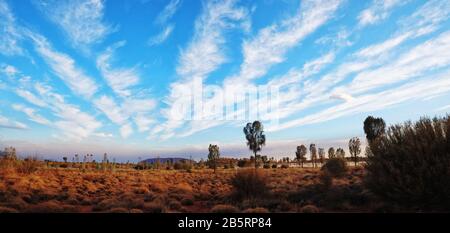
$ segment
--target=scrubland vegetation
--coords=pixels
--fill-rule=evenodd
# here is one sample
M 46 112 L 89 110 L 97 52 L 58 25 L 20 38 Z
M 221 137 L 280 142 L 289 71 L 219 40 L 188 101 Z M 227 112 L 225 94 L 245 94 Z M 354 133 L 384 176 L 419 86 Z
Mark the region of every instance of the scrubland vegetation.
M 66 157 L 63 162 L 41 161 L 34 158 L 18 159 L 13 148 L 7 148 L 0 160 L 0 212 L 100 212 L 131 213 L 206 212 L 220 213 L 241 212 L 247 213 L 292 212 L 312 213 L 323 212 L 430 212 L 450 210 L 450 117 L 432 119 L 424 118 L 417 122 L 391 126 L 386 130 L 384 121 L 380 118 L 367 117 L 364 126 L 368 146 L 365 150 L 366 157 L 361 157 L 361 143 L 359 138 L 349 139 L 350 157 L 346 157 L 343 148 L 329 148 L 327 157 L 325 148 L 319 148 L 313 143 L 308 147 L 302 144 L 293 149 L 293 161 L 286 157 L 278 160 L 257 154 L 265 144 L 266 140 L 261 123 L 249 123 L 244 129 L 248 145 L 254 156 L 248 159 L 221 158 L 218 145 L 209 145 L 208 160 L 196 162 L 189 160 L 163 164 L 157 162 L 153 164 L 140 163 L 136 164 L 110 162 L 105 154 L 102 162 L 95 162 L 90 155 L 84 156 L 83 161 L 73 158 L 71 163 Z M 309 148 L 310 160 L 305 159 Z

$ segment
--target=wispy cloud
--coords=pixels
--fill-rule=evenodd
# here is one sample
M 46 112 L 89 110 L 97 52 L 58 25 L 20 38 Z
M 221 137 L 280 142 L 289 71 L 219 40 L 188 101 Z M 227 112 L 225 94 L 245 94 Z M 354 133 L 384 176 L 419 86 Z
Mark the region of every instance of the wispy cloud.
M 12 106 L 14 110 L 22 112 L 28 116 L 30 120 L 43 125 L 50 125 L 50 121 L 44 117 L 36 113 L 36 110 L 32 108 L 26 107 L 23 105 L 17 104 L 15 104 Z
M 48 108 L 57 119 L 52 122 L 51 126 L 56 128 L 60 130 L 67 140 L 81 141 L 95 134 L 98 129 L 102 126 L 102 123 L 97 120 L 93 115 L 83 111 L 77 106 L 72 104 L 67 103 L 64 97 L 59 94 L 54 92 L 51 86 L 38 83 L 34 86 L 39 92 L 42 99 L 44 99 L 49 107 Z
M 331 19 L 341 3 L 341 1 L 333 0 L 326 0 L 322 1 L 303 1 L 299 10 L 296 15 L 262 29 L 250 40 L 244 41 L 243 46 L 243 51 L 244 61 L 241 65 L 239 74 L 225 79 L 223 88 L 234 93 L 242 92 L 242 88 L 249 88 L 252 84 L 247 82 L 267 74 L 265 73 L 274 65 L 284 61 L 284 57 L 288 50 L 297 45 L 303 39 Z M 322 66 L 331 62 L 334 58 L 334 54 L 330 53 L 320 59 L 307 64 L 300 70 L 291 70 L 289 75 L 284 76 L 275 82 L 268 84 L 280 86 L 290 83 L 298 82 L 303 77 L 308 76 L 320 70 Z M 225 122 L 212 121 L 210 122 L 201 122 L 204 124 L 199 125 L 194 122 L 191 123 L 188 131 L 180 135 L 187 136 L 208 128 L 214 127 Z M 221 98 L 211 98 L 204 103 L 205 106 L 223 106 L 215 102 L 224 100 Z M 267 106 L 258 106 L 262 109 L 267 108 Z M 234 105 L 233 100 L 228 101 Z M 228 99 L 234 96 L 227 96 Z M 219 93 L 216 97 L 221 97 Z M 200 111 L 205 111 L 204 108 Z
M 0 67 L 0 73 L 2 73 L 9 77 L 12 77 L 19 73 L 19 70 L 15 67 L 11 65 L 5 64 L 1 64 Z
M 89 77 L 82 69 L 76 66 L 76 61 L 68 55 L 54 50 L 45 37 L 35 33 L 29 32 L 27 33 L 34 43 L 36 50 L 38 53 L 52 69 L 55 75 L 65 82 L 68 87 L 76 94 L 89 98 L 97 91 L 98 87 L 93 78 Z
M 223 2 L 213 1 L 209 1 L 204 5 L 204 9 L 202 13 L 195 23 L 195 31 L 194 36 L 187 48 L 182 51 L 179 60 L 179 64 L 177 67 L 177 73 L 181 76 L 189 79 L 195 77 L 199 77 L 203 78 L 212 71 L 218 68 L 219 65 L 225 63 L 225 56 L 224 52 L 221 48 L 225 43 L 225 30 L 236 27 L 236 23 L 243 22 L 248 15 L 246 8 L 235 7 L 235 0 L 227 0 Z
M 319 1 L 302 1 L 301 7 L 296 15 L 283 21 L 260 30 L 257 36 L 250 40 L 245 41 L 243 45 L 243 51 L 244 61 L 241 67 L 240 75 L 229 80 L 232 83 L 236 81 L 249 80 L 260 77 L 265 74 L 272 65 L 283 62 L 285 53 L 291 48 L 297 45 L 300 41 L 313 32 L 319 27 L 326 23 L 332 17 L 342 2 L 338 0 L 323 0 Z
M 389 16 L 392 9 L 396 6 L 402 4 L 404 4 L 408 1 L 394 0 L 373 0 L 373 3 L 367 8 L 360 13 L 358 17 L 359 23 L 359 25 L 364 26 L 378 23 L 380 21 L 385 19 Z
M 160 24 L 165 24 L 169 19 L 173 17 L 173 16 L 182 4 L 181 0 L 171 0 L 158 15 L 155 20 L 155 23 Z
M 128 118 L 128 116 L 123 112 L 121 107 L 116 104 L 114 100 L 110 97 L 106 96 L 101 96 L 100 98 L 94 101 L 94 105 L 100 110 L 113 122 L 117 124 L 123 124 Z
M 66 34 L 75 46 L 87 46 L 102 41 L 108 34 L 112 33 L 115 29 L 114 27 L 103 21 L 105 4 L 103 0 L 40 0 L 35 3 L 49 19 L 60 27 Z
M 129 137 L 134 131 L 131 121 L 134 120 L 140 132 L 147 131 L 151 123 L 149 113 L 152 111 L 156 104 L 154 100 L 147 96 L 142 97 L 137 94 L 138 90 L 132 88 L 140 82 L 139 72 L 136 67 L 129 68 L 127 67 L 122 67 L 118 68 L 112 65 L 112 61 L 114 58 L 114 54 L 117 49 L 125 45 L 125 41 L 121 41 L 110 46 L 102 53 L 97 57 L 97 66 L 103 77 L 111 88 L 118 98 L 104 95 L 94 101 L 94 105 L 101 111 L 114 123 L 121 126 L 120 133 L 123 138 Z
M 15 22 L 15 18 L 11 11 L 10 7 L 5 0 L 0 0 L 0 53 L 7 56 L 18 55 L 22 55 L 24 52 L 20 44 L 21 40 L 22 40 L 22 36 L 19 31 Z
M 153 134 L 164 132 L 164 138 L 169 138 L 173 130 L 184 124 L 182 120 L 174 119 L 173 113 L 177 111 L 174 105 L 174 101 L 179 99 L 180 95 L 183 100 L 190 101 L 191 96 L 183 94 L 195 86 L 196 80 L 203 80 L 212 72 L 217 69 L 220 65 L 226 62 L 226 56 L 223 48 L 226 42 L 226 37 L 225 33 L 229 30 L 235 28 L 242 28 L 242 24 L 247 20 L 248 12 L 245 8 L 236 6 L 236 1 L 232 0 L 227 0 L 222 2 L 216 1 L 207 1 L 201 14 L 195 21 L 195 30 L 193 38 L 186 48 L 181 51 L 179 58 L 179 63 L 176 70 L 181 79 L 171 84 L 171 91 L 166 101 L 170 107 L 163 110 L 163 115 L 168 120 L 160 126 L 154 129 Z M 183 113 L 175 113 L 178 115 Z
M 0 116 L 0 128 L 18 129 L 28 129 L 28 126 L 23 123 L 14 120 L 8 119 L 8 118 L 1 115 Z
M 352 93 L 359 93 L 385 85 L 391 84 L 422 75 L 426 72 L 435 69 L 445 67 L 450 65 L 450 31 L 437 36 L 439 37 L 432 39 L 411 49 L 407 52 L 401 55 L 395 62 L 391 62 L 377 69 L 366 71 L 359 74 L 355 77 L 350 85 L 349 90 L 352 90 Z
M 450 90 L 450 79 L 448 79 L 449 71 L 447 71 L 436 77 L 424 79 L 417 81 L 408 83 L 395 88 L 373 94 L 360 95 L 356 100 L 343 103 L 326 109 L 317 113 L 283 123 L 279 125 L 268 128 L 267 131 L 276 131 L 300 126 L 309 124 L 313 124 L 322 122 L 353 114 L 374 111 L 387 108 L 399 103 L 410 100 L 420 100 L 429 96 L 432 96 L 437 94 L 446 93 Z
M 27 90 L 21 89 L 19 89 L 16 91 L 17 95 L 18 95 L 26 100 L 31 103 L 40 107 L 44 107 L 48 105 L 47 104 L 37 96 L 31 92 Z
M 175 25 L 171 24 L 167 26 L 159 33 L 160 34 L 154 36 L 150 38 L 148 43 L 150 46 L 157 45 L 158 45 L 164 42 L 171 34 L 174 28 L 174 26 Z
M 105 80 L 106 80 L 108 84 L 115 93 L 121 96 L 130 96 L 131 92 L 129 88 L 135 85 L 139 82 L 139 75 L 136 68 L 114 68 L 111 64 L 115 50 L 125 45 L 126 41 L 120 41 L 107 48 L 104 52 L 99 55 L 97 59 L 97 66 Z
M 435 109 L 436 112 L 446 111 L 450 110 L 450 104 L 448 105 L 446 105 Z

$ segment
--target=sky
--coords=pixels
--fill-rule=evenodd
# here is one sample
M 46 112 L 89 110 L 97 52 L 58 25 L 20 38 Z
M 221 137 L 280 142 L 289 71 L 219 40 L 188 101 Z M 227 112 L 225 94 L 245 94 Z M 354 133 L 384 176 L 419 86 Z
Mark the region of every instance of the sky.
M 145 157 L 191 156 L 195 159 L 206 158 L 209 144 L 219 144 L 222 156 L 246 157 L 250 155 L 242 130 L 246 123 L 258 120 L 263 121 L 267 142 L 261 155 L 294 157 L 296 145 L 315 143 L 319 147 L 346 147 L 350 137 L 360 137 L 364 143 L 363 121 L 369 115 L 381 117 L 390 125 L 418 119 L 423 116 L 445 116 L 450 109 L 450 1 L 426 0 L 267 0 L 255 1 L 221 0 L 113 0 L 0 0 L 0 147 L 15 146 L 21 156 L 35 156 L 61 160 L 63 156 L 92 153 L 99 157 L 106 152 L 120 162 Z

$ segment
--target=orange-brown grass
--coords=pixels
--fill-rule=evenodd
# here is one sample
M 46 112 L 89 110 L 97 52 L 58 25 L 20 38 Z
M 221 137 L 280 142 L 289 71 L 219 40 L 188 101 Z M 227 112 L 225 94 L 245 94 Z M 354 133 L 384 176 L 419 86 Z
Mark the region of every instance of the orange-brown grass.
M 319 168 L 258 169 L 264 174 L 265 188 L 266 195 L 249 199 L 239 199 L 233 198 L 234 191 L 232 181 L 238 171 L 234 169 L 219 169 L 215 175 L 210 169 L 194 169 L 190 172 L 173 170 L 147 170 L 119 169 L 115 172 L 90 170 L 84 172 L 77 169 L 63 168 L 49 168 L 41 167 L 36 171 L 29 173 L 24 173 L 11 169 L 0 169 L 0 212 L 118 212 L 137 213 L 146 212 L 150 213 L 169 212 L 304 212 L 353 211 L 372 211 L 371 198 L 362 187 L 361 180 L 364 170 L 360 168 L 352 168 L 343 176 L 339 178 L 333 178 L 331 185 L 325 190 L 321 180 L 321 172 Z

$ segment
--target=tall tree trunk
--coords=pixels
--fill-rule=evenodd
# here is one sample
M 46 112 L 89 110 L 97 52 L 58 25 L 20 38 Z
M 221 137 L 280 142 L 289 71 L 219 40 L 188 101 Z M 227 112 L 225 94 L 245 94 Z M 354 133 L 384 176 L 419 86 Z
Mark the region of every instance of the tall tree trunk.
M 254 151 L 254 160 L 255 166 L 254 164 L 255 168 L 255 172 L 257 169 L 257 162 L 256 151 Z

